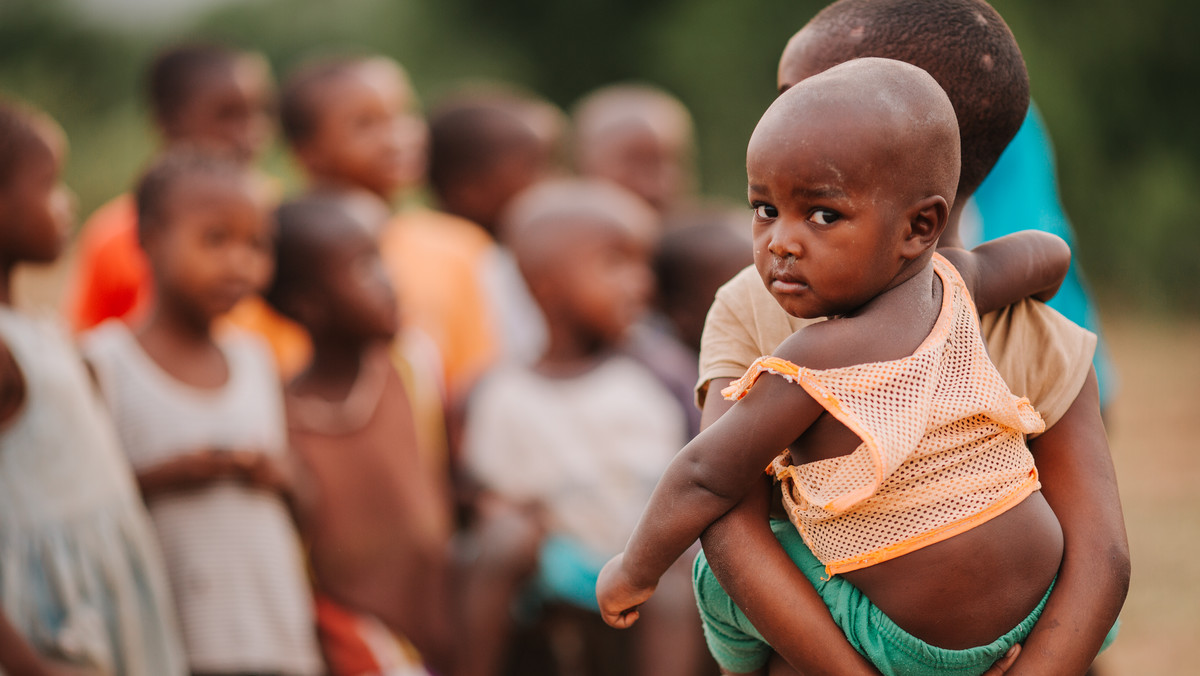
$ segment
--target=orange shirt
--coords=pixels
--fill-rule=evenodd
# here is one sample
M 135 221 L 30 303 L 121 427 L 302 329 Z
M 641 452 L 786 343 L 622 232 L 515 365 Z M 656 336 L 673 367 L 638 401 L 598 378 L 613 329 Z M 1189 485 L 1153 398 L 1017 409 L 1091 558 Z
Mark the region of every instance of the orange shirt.
M 148 263 L 138 241 L 136 206 L 132 194 L 122 194 L 101 207 L 82 225 L 76 271 L 67 285 L 67 319 L 76 332 L 87 330 L 110 318 L 125 318 L 147 309 L 152 291 L 152 282 Z
M 497 245 L 482 228 L 464 219 L 428 209 L 414 209 L 398 214 L 381 235 L 381 253 L 396 289 L 402 317 L 407 324 L 421 330 L 431 337 L 441 354 L 447 387 L 452 400 L 466 393 L 477 377 L 496 361 L 501 351 L 500 337 L 494 313 L 479 281 L 479 273 L 486 257 Z

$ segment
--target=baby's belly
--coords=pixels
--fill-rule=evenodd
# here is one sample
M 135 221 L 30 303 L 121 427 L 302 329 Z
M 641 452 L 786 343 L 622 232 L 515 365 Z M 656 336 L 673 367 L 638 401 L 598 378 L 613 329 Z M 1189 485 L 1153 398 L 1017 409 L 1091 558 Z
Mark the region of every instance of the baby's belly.
M 867 568 L 845 573 L 844 577 L 862 591 L 878 607 L 904 630 L 933 645 L 949 649 L 963 649 L 989 643 L 1017 625 L 1036 607 L 1056 575 L 1062 558 L 1063 538 L 1057 519 L 1039 491 L 1032 494 L 1015 507 L 971 530 L 935 544 Z

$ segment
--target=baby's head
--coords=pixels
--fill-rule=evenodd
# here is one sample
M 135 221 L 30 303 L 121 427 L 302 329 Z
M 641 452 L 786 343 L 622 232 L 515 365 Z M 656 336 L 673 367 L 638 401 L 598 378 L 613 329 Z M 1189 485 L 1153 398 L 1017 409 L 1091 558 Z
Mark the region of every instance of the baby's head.
M 365 189 L 390 202 L 397 192 L 415 185 L 423 178 L 426 166 L 427 131 L 407 75 L 396 61 L 383 57 L 322 59 L 302 66 L 287 79 L 281 92 L 280 113 L 282 130 L 296 158 L 313 184 Z
M 0 99 L 0 255 L 6 266 L 19 261 L 47 263 L 56 259 L 62 252 L 73 217 L 74 200 L 70 192 L 61 182 L 60 175 L 67 148 L 66 137 L 56 123 L 44 114 Z
M 948 97 L 929 74 L 912 65 L 888 59 L 869 58 L 850 61 L 803 80 L 780 95 L 763 116 L 750 139 L 747 155 L 749 199 L 753 208 L 754 262 L 771 294 L 794 317 L 814 317 L 850 314 L 874 297 L 906 279 L 927 263 L 947 220 L 958 182 L 959 156 L 957 123 Z
M 555 179 L 536 184 L 516 197 L 504 216 L 502 236 L 511 249 L 533 295 L 550 324 L 573 336 L 582 344 L 596 350 L 617 344 L 646 310 L 653 288 L 649 257 L 657 216 L 635 195 L 606 181 Z
M 391 339 L 398 329 L 398 311 L 396 298 L 378 249 L 377 236 L 389 216 L 387 206 L 370 196 L 343 194 L 313 194 L 284 204 L 275 212 L 279 231 L 275 249 L 277 268 L 274 280 L 266 295 L 268 301 L 281 312 L 300 323 L 313 336 L 318 348 L 327 340 L 364 344 L 368 342 Z
M 234 155 L 243 162 L 254 161 L 270 139 L 273 126 L 273 90 L 269 66 L 264 58 L 256 53 L 239 51 L 220 46 L 196 44 L 174 47 L 158 55 L 149 67 L 147 88 L 153 115 L 168 145 L 208 146 Z
M 609 86 L 593 92 L 579 102 L 573 114 L 576 166 L 581 175 L 610 180 L 636 193 L 662 213 L 694 189 L 694 141 L 691 115 L 680 101 L 666 92 L 650 86 L 625 84 Z
M 228 155 L 199 149 L 177 148 L 164 153 L 142 177 L 136 191 L 139 242 L 146 253 L 153 274 L 156 305 L 183 316 L 203 327 L 234 307 L 241 299 L 261 291 L 269 280 L 273 269 L 272 242 L 275 229 L 268 212 L 268 191 L 258 174 Z
M 487 89 L 458 95 L 440 104 L 430 115 L 430 184 L 443 210 L 473 221 L 494 234 L 501 213 L 515 195 L 544 177 L 552 168 L 551 131 L 545 111 L 533 102 L 511 93 Z
M 960 130 L 962 164 L 957 195 L 958 201 L 965 201 L 981 183 L 1022 124 L 1028 106 L 1029 86 L 1025 64 L 1015 39 L 1000 15 L 983 0 L 842 0 L 825 8 L 788 42 L 779 64 L 778 84 L 781 91 L 832 66 L 860 57 L 879 57 L 899 60 L 918 66 L 930 74 L 946 92 L 956 112 Z

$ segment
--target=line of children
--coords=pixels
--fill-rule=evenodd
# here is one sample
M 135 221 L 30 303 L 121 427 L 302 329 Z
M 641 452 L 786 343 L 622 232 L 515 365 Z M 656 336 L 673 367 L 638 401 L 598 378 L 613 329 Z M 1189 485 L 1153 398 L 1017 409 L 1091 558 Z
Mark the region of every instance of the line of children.
M 114 429 L 94 391 L 83 362 L 61 326 L 49 319 L 31 317 L 11 307 L 11 280 L 14 267 L 23 263 L 48 263 L 60 256 L 71 220 L 72 198 L 59 178 L 66 151 L 65 135 L 47 117 L 6 102 L 0 102 L 0 443 L 0 670 L 13 674 L 77 674 L 182 675 L 186 670 L 161 557 L 129 467 L 123 458 Z
M 280 380 L 267 346 L 254 335 L 235 331 L 216 333 L 217 321 L 243 299 L 262 290 L 273 272 L 272 227 L 264 186 L 250 170 L 233 159 L 209 152 L 176 150 L 164 155 L 142 178 L 137 188 L 138 236 L 149 262 L 155 293 L 145 318 L 131 327 L 120 321 L 106 322 L 85 337 L 84 351 L 95 372 L 154 522 L 164 554 L 191 671 L 198 674 L 241 673 L 319 674 L 323 671 L 315 640 L 312 604 L 300 544 L 287 507 L 291 476 L 286 465 L 286 432 Z
M 443 210 L 405 209 L 378 233 L 386 207 L 362 205 L 381 198 L 389 202 L 421 180 L 426 137 L 406 75 L 389 59 L 370 57 L 315 62 L 299 70 L 284 86 L 282 109 L 284 132 L 309 180 L 308 195 L 279 213 L 285 222 L 304 223 L 291 243 L 314 263 L 303 271 L 321 281 L 318 289 L 297 275 L 279 282 L 279 290 L 308 332 L 321 332 L 315 345 L 297 329 L 288 335 L 301 337 L 302 347 L 281 362 L 291 374 L 314 354 L 317 360 L 293 385 L 287 398 L 289 429 L 301 469 L 295 494 L 300 522 L 310 542 L 320 608 L 317 618 L 325 655 L 336 674 L 377 668 L 352 661 L 362 656 L 362 641 L 348 653 L 351 663 L 334 656 L 341 639 L 383 636 L 372 659 L 392 656 L 413 673 L 422 673 L 403 647 L 410 639 L 427 663 L 447 673 L 493 673 L 508 632 L 495 619 L 508 613 L 506 584 L 517 584 L 524 575 L 512 564 L 531 557 L 504 555 L 538 540 L 529 531 L 539 522 L 497 506 L 508 525 L 454 550 L 445 545 L 450 522 L 447 457 L 435 449 L 441 445 L 436 396 L 414 385 L 413 371 L 429 365 L 444 381 L 445 394 L 455 407 L 463 402 L 482 373 L 507 353 L 527 362 L 537 359 L 543 346 L 556 344 L 555 321 L 546 322 L 531 296 L 504 246 L 514 246 L 499 226 L 499 214 L 515 193 L 544 175 L 552 162 L 561 133 L 561 112 L 533 98 L 492 91 L 453 100 L 434 111 L 431 137 L 433 188 Z M 577 135 L 580 145 L 611 152 L 588 166 L 607 165 L 615 178 L 632 177 L 651 188 L 643 199 L 678 214 L 679 195 L 691 193 L 680 165 L 690 166 L 690 133 L 685 109 L 668 96 L 667 103 L 639 99 L 625 87 L 600 93 L 625 95 L 626 106 L 609 103 L 589 118 L 610 126 Z M 204 121 L 226 121 L 225 131 L 255 131 L 231 146 L 243 160 L 252 159 L 263 129 L 262 98 L 254 96 L 253 78 L 240 78 L 254 68 L 226 67 L 233 62 L 193 60 L 194 76 L 169 78 L 164 100 L 172 103 L 157 114 L 167 140 L 203 142 Z M 136 363 L 133 347 L 176 364 L 185 380 L 219 389 L 222 371 L 210 348 L 242 338 L 175 341 L 214 318 L 230 296 L 244 295 L 245 279 L 209 293 L 178 293 L 166 320 L 144 345 L 127 341 L 120 359 Z M 181 465 L 141 477 L 153 509 L 182 485 L 216 483 L 273 496 L 292 494 L 292 483 L 275 456 L 250 452 L 184 454 Z M 384 266 L 397 289 L 400 323 L 429 332 L 440 353 L 399 361 L 388 345 L 397 316 L 386 313 L 370 238 L 381 233 Z M 688 660 L 658 649 L 638 658 L 647 673 L 663 673 L 669 668 L 689 674 Z M 463 653 L 448 647 L 446 625 L 485 628 L 471 633 L 476 649 Z M 129 392 L 142 386 L 110 385 L 116 378 L 98 368 L 107 391 L 125 389 L 119 396 L 150 398 L 160 405 L 172 397 Z M 204 286 L 206 273 L 188 263 L 181 268 L 198 274 L 162 271 L 176 283 Z M 268 314 L 246 302 L 238 307 L 236 322 L 259 326 Z M 479 564 L 510 567 L 491 576 L 462 576 L 476 554 Z M 371 531 L 353 512 L 372 513 L 385 501 L 392 505 Z M 1063 397 L 1080 390 L 1073 374 L 1059 382 Z M 566 449 L 521 442 L 524 454 Z M 384 453 L 381 438 L 401 439 L 396 456 Z M 374 289 L 372 308 L 354 305 L 355 292 L 365 300 L 368 286 Z M 246 659 L 236 670 L 281 670 Z M 581 288 L 566 284 L 549 295 L 562 299 Z M 387 568 L 414 572 L 391 580 L 377 573 Z M 144 402 L 138 400 L 124 419 L 141 419 Z M 460 581 L 458 595 L 445 591 L 442 578 Z M 680 647 L 696 636 L 686 631 L 668 642 Z M 726 377 L 706 368 L 700 384 Z M 611 527 L 615 520 L 609 513 L 594 525 L 601 529 Z M 94 337 L 101 344 L 117 331 L 107 327 Z M 748 536 L 727 538 L 727 548 L 753 539 Z M 494 388 L 499 377 L 485 379 L 481 395 Z M 136 250 L 136 236 L 124 238 L 125 251 Z M 537 499 L 543 509 L 555 505 L 553 496 Z M 1040 643 L 1044 651 L 1066 642 L 1045 640 Z M 231 97 L 230 81 L 247 86 Z M 1085 339 L 1066 342 L 1086 352 Z M 121 267 L 131 258 L 105 257 Z M 1080 529 L 1064 522 L 1068 539 Z M 341 529 L 356 522 L 362 527 L 347 534 Z M 603 306 L 581 301 L 579 311 Z M 787 319 L 767 325 L 792 329 Z M 999 322 L 1000 327 L 1021 322 L 1020 317 Z M 1103 479 L 1103 465 L 1088 480 Z M 1070 650 L 1073 661 L 1088 649 Z M 195 359 L 177 358 L 194 348 Z M 350 453 L 361 462 L 340 462 Z M 643 498 L 623 505 L 638 509 Z M 947 233 L 957 225 L 952 212 Z M 558 360 L 547 354 L 540 365 Z M 1054 612 L 1056 593 L 1046 607 Z M 129 215 L 126 236 L 136 219 Z M 312 654 L 311 645 L 295 655 Z M 447 562 L 455 550 L 461 560 Z M 259 76 L 267 72 L 258 58 Z M 131 442 L 134 456 L 142 450 Z M 550 398 L 565 405 L 566 397 Z M 664 413 L 659 423 L 675 416 Z

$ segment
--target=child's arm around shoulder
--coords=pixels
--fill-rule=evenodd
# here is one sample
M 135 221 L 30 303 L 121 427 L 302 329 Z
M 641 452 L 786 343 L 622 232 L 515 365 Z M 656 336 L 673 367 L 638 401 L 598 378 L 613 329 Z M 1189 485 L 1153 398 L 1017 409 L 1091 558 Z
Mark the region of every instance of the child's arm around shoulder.
M 1067 273 L 1071 258 L 1070 248 L 1061 237 L 1041 231 L 1029 230 L 1008 235 L 982 244 L 970 250 L 947 248 L 937 250 L 956 267 L 970 290 L 978 311 L 983 314 L 997 310 L 1029 297 L 1046 302 L 1056 294 Z
M 802 388 L 781 377 L 764 373 L 752 389 L 716 422 L 702 432 L 676 456 L 660 480 L 623 554 L 610 561 L 601 573 L 596 589 L 602 616 L 610 625 L 625 628 L 637 620 L 637 607 L 651 596 L 661 575 L 695 541 L 708 526 L 739 503 L 756 482 L 772 459 L 798 438 L 824 412 L 820 405 Z M 790 360 L 810 348 L 819 361 L 827 360 L 821 347 L 830 331 L 814 331 L 812 336 L 801 335 L 815 327 L 809 327 L 781 345 L 775 356 Z

